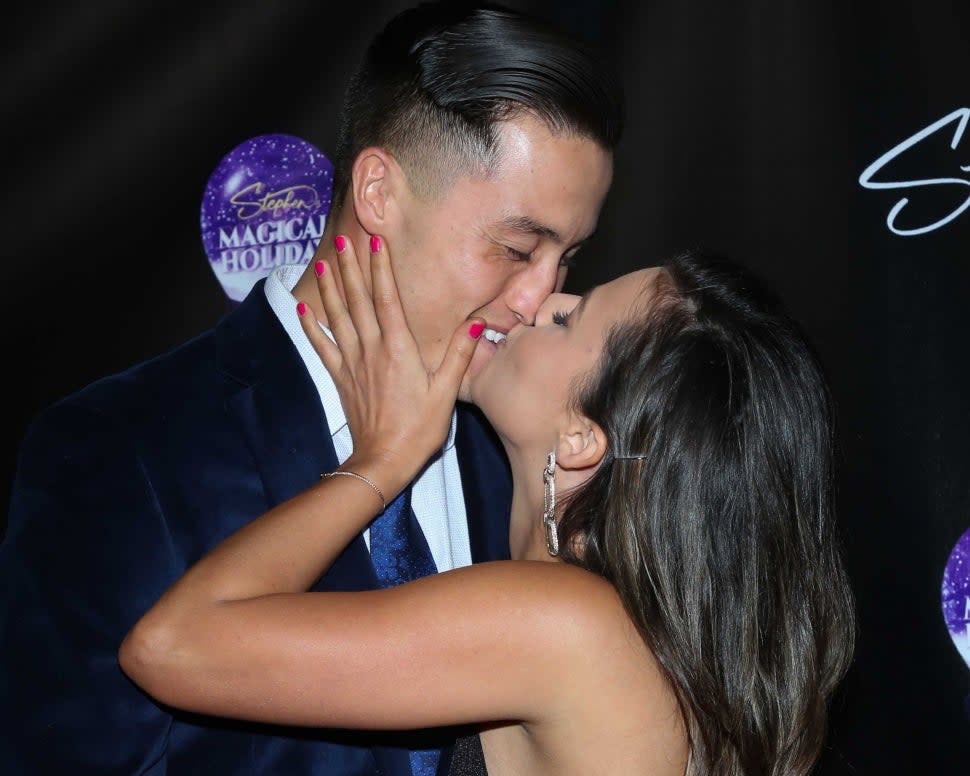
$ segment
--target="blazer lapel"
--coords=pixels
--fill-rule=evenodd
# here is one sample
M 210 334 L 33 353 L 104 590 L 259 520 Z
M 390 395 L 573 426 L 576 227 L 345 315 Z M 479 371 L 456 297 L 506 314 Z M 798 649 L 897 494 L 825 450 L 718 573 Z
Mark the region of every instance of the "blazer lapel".
M 237 418 L 258 472 L 268 509 L 292 497 L 317 481 L 321 473 L 333 470 L 338 463 L 318 392 L 298 352 L 267 301 L 263 287 L 264 281 L 260 281 L 245 299 L 218 327 L 222 366 L 234 386 L 227 392 L 226 407 Z M 373 589 L 377 584 L 364 539 L 358 536 L 337 559 L 313 589 L 346 591 Z

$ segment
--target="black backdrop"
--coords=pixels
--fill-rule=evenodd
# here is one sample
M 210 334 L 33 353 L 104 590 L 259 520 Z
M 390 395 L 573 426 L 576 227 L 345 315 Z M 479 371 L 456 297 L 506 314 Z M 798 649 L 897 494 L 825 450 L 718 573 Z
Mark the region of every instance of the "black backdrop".
M 865 4 L 824 0 L 663 0 L 603 2 L 509 2 L 549 16 L 604 46 L 622 73 L 630 102 L 628 132 L 618 154 L 616 178 L 596 236 L 568 281 L 572 291 L 694 245 L 745 258 L 774 284 L 812 336 L 824 360 L 838 404 L 842 443 L 840 478 L 842 516 L 862 623 L 857 661 L 835 708 L 831 741 L 819 773 L 965 774 L 970 760 L 970 673 L 951 642 L 940 612 L 940 581 L 949 551 L 970 524 L 970 377 L 966 344 L 970 314 L 970 210 L 925 235 L 899 236 L 887 229 L 886 215 L 903 194 L 913 199 L 897 226 L 929 225 L 956 210 L 970 195 L 970 129 L 960 137 L 954 121 L 872 176 L 879 181 L 949 178 L 966 181 L 897 191 L 863 189 L 858 177 L 872 161 L 957 108 L 970 109 L 970 5 L 963 0 Z M 0 233 L 8 421 L 1 495 L 7 501 L 17 445 L 33 412 L 96 377 L 167 349 L 215 322 L 227 308 L 201 246 L 198 211 L 207 178 L 223 155 L 248 137 L 273 131 L 298 135 L 332 154 L 340 95 L 363 44 L 389 15 L 407 3 L 239 2 L 188 12 L 179 5 L 98 1 L 81 4 L 20 4 L 0 28 L 1 138 Z

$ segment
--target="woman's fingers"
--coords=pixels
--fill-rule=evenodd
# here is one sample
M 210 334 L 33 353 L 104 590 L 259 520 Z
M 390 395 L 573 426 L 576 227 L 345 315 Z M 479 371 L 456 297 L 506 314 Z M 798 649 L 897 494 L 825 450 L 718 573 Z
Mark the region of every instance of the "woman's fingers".
M 371 242 L 371 272 L 372 294 L 377 320 L 385 337 L 406 336 L 413 341 L 402 307 L 396 282 L 391 265 L 389 252 L 386 244 L 379 236 Z
M 438 369 L 434 372 L 433 379 L 436 385 L 442 392 L 442 401 L 446 398 L 450 401 L 456 400 L 461 381 L 469 365 L 477 346 L 479 339 L 485 328 L 485 321 L 479 318 L 472 318 L 462 323 L 453 334 L 447 350 Z
M 312 308 L 303 301 L 298 301 L 297 310 L 301 325 L 309 340 L 330 374 L 335 375 L 339 374 L 343 361 L 341 350 L 325 333 L 314 314 Z
M 337 249 L 340 274 L 347 308 L 359 339 L 366 343 L 373 342 L 380 337 L 380 328 L 378 324 L 371 293 L 366 284 L 351 240 L 339 234 L 335 239 L 335 245 Z M 371 247 L 374 248 L 374 240 L 379 238 L 371 237 Z
M 388 247 L 379 236 L 371 240 L 369 263 L 362 268 L 350 240 L 341 235 L 334 239 L 338 254 L 335 267 L 322 260 L 315 263 L 319 291 L 335 343 L 322 331 L 309 306 L 300 306 L 302 327 L 336 383 L 358 455 L 382 450 L 381 455 L 399 444 L 405 446 L 409 456 L 417 455 L 421 464 L 444 440 L 460 383 L 485 325 L 477 319 L 464 322 L 451 341 L 436 371 L 432 371 L 422 358 L 419 347 L 407 323 L 391 265 Z
M 341 351 L 348 355 L 356 355 L 360 349 L 357 331 L 348 311 L 337 285 L 336 279 L 328 262 L 317 260 L 314 267 L 317 278 L 318 290 L 322 301 L 328 324 Z

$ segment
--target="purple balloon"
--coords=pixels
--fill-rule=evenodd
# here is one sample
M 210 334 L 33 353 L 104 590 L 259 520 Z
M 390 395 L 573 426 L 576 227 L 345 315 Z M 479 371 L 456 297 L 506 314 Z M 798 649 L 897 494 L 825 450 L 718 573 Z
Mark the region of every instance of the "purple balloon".
M 305 140 L 286 134 L 269 134 L 253 137 L 237 146 L 224 156 L 208 180 L 201 205 L 202 241 L 211 267 L 231 302 L 240 302 L 258 281 L 282 264 L 307 264 L 312 257 L 324 230 L 332 199 L 333 164 L 320 150 Z
M 942 603 L 944 619 L 954 643 L 966 663 L 970 668 L 970 528 L 960 538 L 952 551 L 944 571 L 942 587 Z

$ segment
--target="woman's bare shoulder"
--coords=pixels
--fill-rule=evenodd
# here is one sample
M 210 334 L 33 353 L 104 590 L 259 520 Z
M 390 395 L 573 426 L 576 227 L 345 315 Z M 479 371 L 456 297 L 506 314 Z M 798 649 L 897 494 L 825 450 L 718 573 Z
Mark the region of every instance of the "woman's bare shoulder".
M 517 645 L 510 654 L 522 663 L 523 670 L 536 682 L 531 734 L 556 741 L 556 747 L 576 748 L 571 757 L 599 750 L 603 740 L 611 740 L 618 756 L 628 749 L 642 757 L 641 749 L 657 748 L 665 752 L 681 752 L 684 742 L 677 699 L 662 668 L 624 606 L 618 592 L 607 580 L 581 568 L 561 563 L 519 561 L 470 567 L 466 577 L 502 593 L 495 620 L 505 622 Z
M 440 575 L 446 584 L 448 575 L 454 575 L 453 581 L 463 589 L 463 597 L 469 605 L 493 606 L 496 613 L 508 614 L 529 612 L 531 616 L 524 625 L 532 639 L 547 639 L 553 649 L 575 649 L 585 652 L 596 642 L 600 644 L 606 639 L 619 638 L 628 639 L 634 627 L 615 588 L 605 579 L 580 567 L 560 562 L 532 561 L 496 561 L 477 564 Z

